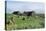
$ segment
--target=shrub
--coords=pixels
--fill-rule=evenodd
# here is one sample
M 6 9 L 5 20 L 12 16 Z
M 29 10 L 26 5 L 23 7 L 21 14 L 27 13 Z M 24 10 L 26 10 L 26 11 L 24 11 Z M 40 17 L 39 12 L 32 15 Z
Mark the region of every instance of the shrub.
M 6 24 L 10 24 L 10 21 L 6 21 Z
M 25 20 L 24 16 L 22 19 L 23 20 Z
M 39 24 L 43 26 L 41 27 L 44 27 L 46 25 L 42 22 Z
M 24 28 L 27 29 L 27 27 Z

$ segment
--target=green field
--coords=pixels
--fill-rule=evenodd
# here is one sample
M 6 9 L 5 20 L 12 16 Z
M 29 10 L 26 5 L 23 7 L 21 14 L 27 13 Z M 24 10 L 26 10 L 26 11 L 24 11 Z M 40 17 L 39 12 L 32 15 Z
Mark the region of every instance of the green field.
M 18 18 L 18 15 L 8 14 L 6 16 L 6 24 L 7 22 L 6 27 L 7 30 L 11 30 L 22 29 L 35 29 L 44 28 L 45 27 L 44 23 L 45 25 L 45 19 L 44 21 L 45 18 L 38 16 L 29 16 L 31 17 L 25 16 L 19 16 Z

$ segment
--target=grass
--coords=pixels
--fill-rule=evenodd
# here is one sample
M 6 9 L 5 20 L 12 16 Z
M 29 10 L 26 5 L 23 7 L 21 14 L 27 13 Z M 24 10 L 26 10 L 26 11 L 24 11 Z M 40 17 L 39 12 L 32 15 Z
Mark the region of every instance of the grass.
M 7 30 L 11 30 L 22 29 L 33 29 L 40 28 L 44 28 L 44 21 L 45 23 L 44 18 L 38 16 L 36 17 L 37 16 L 32 16 L 31 18 L 31 15 L 28 19 L 27 16 L 19 16 L 19 17 L 16 15 L 11 14 L 7 14 L 6 19 L 7 17 L 6 23 L 7 21 L 6 27 L 7 25 Z M 11 19 L 13 16 L 13 20 Z M 24 20 L 23 21 L 23 19 L 24 19 Z M 9 23 L 8 24 L 8 22 L 9 22 Z

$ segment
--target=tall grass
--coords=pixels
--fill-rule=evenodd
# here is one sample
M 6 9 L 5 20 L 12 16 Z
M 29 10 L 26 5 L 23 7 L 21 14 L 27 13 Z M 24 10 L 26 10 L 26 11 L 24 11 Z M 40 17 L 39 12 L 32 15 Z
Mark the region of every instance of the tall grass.
M 44 22 L 45 22 L 43 17 L 37 16 L 33 16 L 31 17 L 30 15 L 29 19 L 27 16 L 19 16 L 18 18 L 18 15 L 9 14 L 8 13 L 6 17 L 7 21 L 6 19 L 7 25 L 6 23 L 7 29 L 7 30 L 11 30 L 20 29 L 32 29 L 36 28 L 34 29 L 39 28 L 44 28 Z M 28 19 L 27 20 L 27 18 L 28 18 Z

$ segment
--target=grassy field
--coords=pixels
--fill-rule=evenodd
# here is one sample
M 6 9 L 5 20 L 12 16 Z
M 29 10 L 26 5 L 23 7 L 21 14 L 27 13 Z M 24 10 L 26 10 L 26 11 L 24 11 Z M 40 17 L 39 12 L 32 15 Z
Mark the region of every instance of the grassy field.
M 39 16 L 32 16 L 31 18 L 31 15 L 28 19 L 28 16 L 20 16 L 11 14 L 7 14 L 6 17 L 6 24 L 7 22 L 6 27 L 7 25 L 6 29 L 8 30 L 12 30 L 21 29 L 33 29 L 44 28 L 44 22 L 45 22 L 44 18 L 43 18 Z

